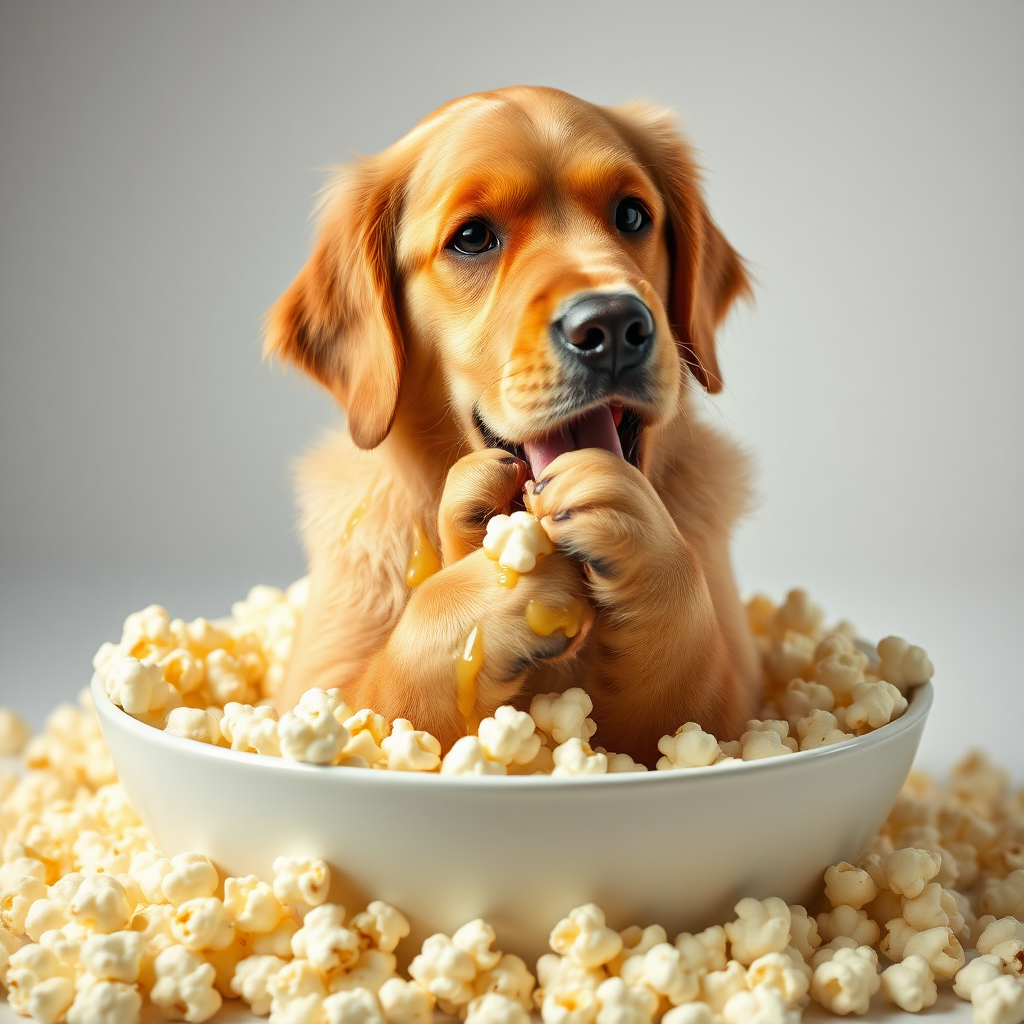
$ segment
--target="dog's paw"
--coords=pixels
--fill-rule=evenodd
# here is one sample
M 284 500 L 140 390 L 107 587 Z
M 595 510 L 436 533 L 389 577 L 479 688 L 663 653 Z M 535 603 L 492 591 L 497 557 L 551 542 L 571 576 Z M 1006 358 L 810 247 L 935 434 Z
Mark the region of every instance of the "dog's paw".
M 590 581 L 601 603 L 616 603 L 626 597 L 622 588 L 644 581 L 657 588 L 659 575 L 669 576 L 683 555 L 684 542 L 658 494 L 641 472 L 626 461 L 602 449 L 588 448 L 561 454 L 548 465 L 538 481 L 527 484 L 526 503 L 559 549 L 584 563 Z
M 589 599 L 588 587 L 579 562 L 557 552 L 539 559 L 535 570 L 519 575 L 512 586 L 496 565 L 479 549 L 465 558 L 458 566 L 465 579 L 464 593 L 474 608 L 472 625 L 481 628 L 485 653 L 481 678 L 481 707 L 490 707 L 507 700 L 526 671 L 538 663 L 571 658 L 583 642 L 594 621 L 594 612 Z
M 450 565 L 481 546 L 488 520 L 495 515 L 509 513 L 514 500 L 521 494 L 528 472 L 526 464 L 507 452 L 495 449 L 483 449 L 463 457 L 449 470 L 439 507 L 438 526 L 444 565 Z

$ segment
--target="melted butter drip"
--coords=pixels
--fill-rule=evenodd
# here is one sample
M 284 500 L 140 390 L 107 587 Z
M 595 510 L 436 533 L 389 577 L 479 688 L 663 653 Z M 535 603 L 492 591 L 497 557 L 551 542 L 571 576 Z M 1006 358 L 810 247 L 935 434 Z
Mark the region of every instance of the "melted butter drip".
M 349 519 L 341 536 L 340 541 L 340 545 L 345 545 L 351 537 L 352 533 L 367 511 L 368 503 L 365 499 L 356 509 Z
M 508 588 L 514 588 L 520 577 L 520 573 L 513 569 L 507 568 L 496 563 L 497 573 L 497 577 L 499 584 Z
M 458 710 L 469 727 L 477 699 L 478 676 L 483 664 L 482 626 L 476 624 L 467 636 L 463 649 L 455 656 L 455 667 L 457 683 L 457 698 Z
M 440 560 L 429 539 L 419 524 L 414 524 L 414 532 L 413 547 L 408 562 L 406 576 L 406 583 L 411 588 L 416 588 L 428 578 L 439 571 L 441 567 Z
M 525 615 L 527 623 L 536 634 L 546 637 L 561 629 L 569 639 L 577 635 L 581 626 L 581 614 L 578 605 L 553 607 L 532 599 L 527 606 Z

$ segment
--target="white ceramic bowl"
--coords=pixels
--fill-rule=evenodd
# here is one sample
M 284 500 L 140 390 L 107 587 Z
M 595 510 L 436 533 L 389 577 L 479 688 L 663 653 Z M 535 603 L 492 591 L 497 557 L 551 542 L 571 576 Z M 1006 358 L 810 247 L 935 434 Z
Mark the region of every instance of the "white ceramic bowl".
M 224 874 L 272 877 L 272 861 L 281 854 L 319 856 L 332 865 L 332 898 L 354 912 L 376 897 L 402 909 L 414 926 L 406 957 L 433 931 L 451 932 L 479 915 L 496 927 L 499 947 L 532 961 L 546 950 L 550 929 L 570 908 L 591 901 L 603 906 L 613 927 L 659 922 L 673 934 L 729 919 L 739 897 L 778 895 L 793 904 L 811 897 L 826 867 L 843 859 L 855 861 L 886 818 L 910 769 L 933 697 L 930 684 L 916 690 L 904 716 L 874 733 L 818 750 L 720 768 L 582 777 L 460 777 L 321 767 L 233 751 L 170 736 L 138 722 L 110 703 L 96 679 L 91 689 L 106 740 L 127 795 L 167 856 L 192 849 L 207 854 Z

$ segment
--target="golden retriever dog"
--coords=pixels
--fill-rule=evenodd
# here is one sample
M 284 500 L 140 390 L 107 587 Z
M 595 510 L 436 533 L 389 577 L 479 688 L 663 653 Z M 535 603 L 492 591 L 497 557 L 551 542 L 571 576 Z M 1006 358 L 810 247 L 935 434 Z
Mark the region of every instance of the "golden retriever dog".
M 583 686 L 592 697 L 600 744 L 652 765 L 660 736 L 691 720 L 722 738 L 736 737 L 757 706 L 761 671 L 731 570 L 729 532 L 749 500 L 743 454 L 700 419 L 697 389 L 721 389 L 714 332 L 735 299 L 750 293 L 744 265 L 708 215 L 694 158 L 668 112 L 647 106 L 599 107 L 550 88 L 516 87 L 464 97 L 443 106 L 385 152 L 341 170 L 324 195 L 313 255 L 267 317 L 265 350 L 299 367 L 329 389 L 347 414 L 347 432 L 333 435 L 303 461 L 299 475 L 301 527 L 311 573 L 310 595 L 277 705 L 290 708 L 307 687 L 339 687 L 350 706 L 410 719 L 448 746 L 502 703 L 527 708 L 533 694 Z M 480 548 L 489 517 L 523 507 L 524 500 L 557 546 L 531 573 L 504 575 Z

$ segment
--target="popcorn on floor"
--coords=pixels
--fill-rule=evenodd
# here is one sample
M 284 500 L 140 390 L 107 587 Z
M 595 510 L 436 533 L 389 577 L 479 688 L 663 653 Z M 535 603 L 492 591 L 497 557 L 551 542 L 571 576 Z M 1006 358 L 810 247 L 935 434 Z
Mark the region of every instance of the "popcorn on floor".
M 818 903 L 803 908 L 774 898 L 739 900 L 732 919 L 698 933 L 671 936 L 657 923 L 637 922 L 617 931 L 593 903 L 575 908 L 552 927 L 549 952 L 532 967 L 500 947 L 500 936 L 482 919 L 427 939 L 402 978 L 395 951 L 411 929 L 400 909 L 375 900 L 357 914 L 329 901 L 331 867 L 314 857 L 279 857 L 272 878 L 224 878 L 200 852 L 164 858 L 136 817 L 117 780 L 86 691 L 77 707 L 63 704 L 51 714 L 42 733 L 24 744 L 24 773 L 0 777 L 0 981 L 14 1012 L 50 1024 L 136 1024 L 149 1004 L 168 1020 L 209 1021 L 227 999 L 242 999 L 273 1024 L 429 1024 L 436 1009 L 474 1024 L 525 1024 L 531 1012 L 550 1024 L 796 1024 L 810 1000 L 837 1014 L 863 1014 L 874 996 L 913 1013 L 931 1006 L 941 985 L 970 1003 L 976 1024 L 1023 1024 L 1024 1014 L 1024 790 L 1012 792 L 1005 774 L 978 753 L 956 765 L 946 786 L 913 772 L 886 823 L 858 864 L 838 863 L 825 871 Z M 261 700 L 276 687 L 303 601 L 303 585 L 285 592 L 256 587 L 226 623 L 173 621 L 156 605 L 128 618 L 120 645 L 104 645 L 95 662 L 107 689 L 146 723 L 199 742 L 371 769 L 503 773 L 610 770 L 620 756 L 592 747 L 591 701 L 582 690 L 541 696 L 530 713 L 501 707 L 458 752 L 442 759 L 435 739 L 406 721 L 388 724 L 368 708 L 354 713 L 335 691 L 311 692 L 285 730 Z M 874 661 L 855 645 L 848 625 L 825 631 L 820 610 L 800 591 L 778 608 L 759 597 L 747 607 L 771 678 L 762 719 L 751 721 L 742 739 L 726 745 L 688 722 L 662 740 L 662 771 L 727 765 L 745 757 L 796 756 L 796 748 L 880 727 L 900 710 L 905 694 L 932 674 L 925 652 L 893 637 L 879 643 Z M 784 678 L 795 664 L 803 675 Z

